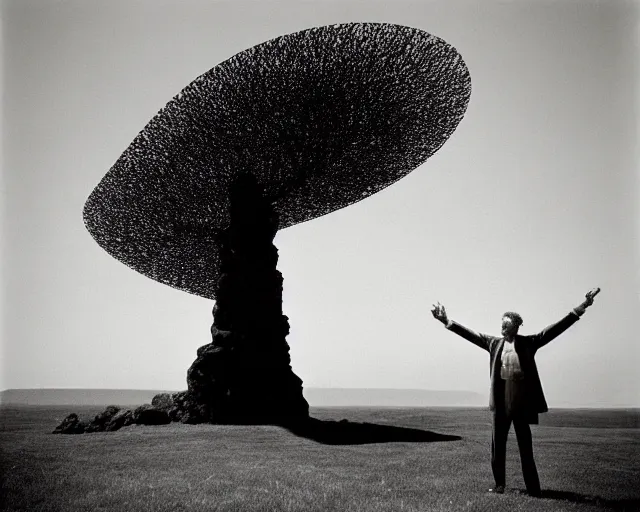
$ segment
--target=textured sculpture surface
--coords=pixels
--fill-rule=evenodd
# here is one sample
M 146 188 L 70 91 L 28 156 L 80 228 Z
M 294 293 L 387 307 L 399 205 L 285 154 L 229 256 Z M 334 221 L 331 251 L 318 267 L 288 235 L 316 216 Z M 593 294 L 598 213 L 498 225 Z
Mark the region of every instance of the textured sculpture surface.
M 229 223 L 230 187 L 240 173 L 253 173 L 278 215 L 280 229 L 320 216 L 365 198 L 400 179 L 432 156 L 453 132 L 466 111 L 471 89 L 468 71 L 458 52 L 444 41 L 421 30 L 392 24 L 353 23 L 315 28 L 278 37 L 233 56 L 197 78 L 168 103 L 138 135 L 91 194 L 84 208 L 85 224 L 98 243 L 113 256 L 143 274 L 170 286 L 215 300 L 220 269 L 219 236 Z

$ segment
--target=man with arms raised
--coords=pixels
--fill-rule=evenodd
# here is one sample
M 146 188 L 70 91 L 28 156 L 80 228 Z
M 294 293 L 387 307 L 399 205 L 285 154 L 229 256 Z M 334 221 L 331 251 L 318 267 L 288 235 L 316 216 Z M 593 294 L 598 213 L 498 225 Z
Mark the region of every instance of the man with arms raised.
M 522 336 L 517 333 L 523 322 L 519 314 L 512 312 L 505 313 L 502 318 L 502 338 L 478 333 L 454 321 L 449 320 L 444 306 L 438 302 L 431 311 L 434 317 L 445 325 L 448 329 L 489 352 L 490 356 L 490 409 L 493 413 L 491 463 L 496 486 L 490 492 L 503 493 L 505 488 L 505 470 L 507 437 L 512 422 L 517 438 L 525 484 L 529 495 L 540 496 L 541 492 L 539 480 L 533 455 L 531 431 L 529 425 L 538 423 L 538 414 L 548 411 L 534 357 L 538 349 L 547 344 L 579 320 L 601 289 L 597 288 L 588 292 L 584 301 L 558 322 L 547 327 L 538 334 Z

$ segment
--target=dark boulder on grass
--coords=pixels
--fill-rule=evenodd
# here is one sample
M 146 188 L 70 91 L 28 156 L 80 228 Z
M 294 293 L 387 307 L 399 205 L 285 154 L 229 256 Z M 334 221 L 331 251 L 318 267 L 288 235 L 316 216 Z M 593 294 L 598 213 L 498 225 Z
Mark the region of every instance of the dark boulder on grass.
M 156 409 L 166 412 L 172 422 L 193 423 L 201 423 L 206 421 L 205 417 L 202 412 L 198 408 L 197 402 L 192 394 L 187 390 L 174 393 L 161 393 L 154 396 L 151 405 Z
M 156 409 L 164 411 L 168 413 L 174 406 L 173 394 L 167 393 L 159 393 L 152 398 L 151 405 Z
M 171 395 L 172 401 L 172 405 L 168 412 L 169 416 L 172 421 L 180 422 L 184 422 L 185 413 L 187 409 L 187 405 L 186 405 L 189 400 L 189 396 L 188 391 L 184 391 L 176 392 Z
M 87 422 L 81 421 L 75 413 L 71 413 L 54 429 L 53 434 L 81 434 L 85 432 L 87 426 Z
M 115 431 L 123 427 L 130 425 L 134 423 L 133 412 L 129 409 L 121 409 L 114 415 L 110 419 L 105 425 L 104 428 L 105 431 Z
M 85 431 L 87 433 L 106 431 L 106 426 L 116 414 L 121 410 L 118 406 L 110 405 L 102 412 L 96 415 L 89 425 L 87 427 Z
M 146 425 L 162 425 L 170 423 L 171 420 L 167 412 L 156 408 L 150 404 L 144 404 L 144 405 L 137 407 L 133 413 L 133 422 L 137 424 Z
M 210 408 L 198 395 L 188 390 L 170 394 L 166 393 L 162 393 L 155 396 L 152 401 L 152 406 L 156 409 L 166 412 L 171 422 L 179 422 L 187 424 L 215 423 Z

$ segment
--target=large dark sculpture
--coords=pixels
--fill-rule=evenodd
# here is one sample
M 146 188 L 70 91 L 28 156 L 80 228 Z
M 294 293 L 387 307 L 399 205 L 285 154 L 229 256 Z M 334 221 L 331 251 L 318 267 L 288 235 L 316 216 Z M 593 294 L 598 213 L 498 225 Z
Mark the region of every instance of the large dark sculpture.
M 287 342 L 288 320 L 282 313 L 282 277 L 276 269 L 277 251 L 272 242 L 277 230 L 317 217 L 365 198 L 399 180 L 434 154 L 453 132 L 466 111 L 471 89 L 468 71 L 458 52 L 444 41 L 421 30 L 391 24 L 353 23 L 315 28 L 279 37 L 237 54 L 194 80 L 149 122 L 89 196 L 83 215 L 89 232 L 107 252 L 135 270 L 165 284 L 215 301 L 212 343 L 201 348 L 187 375 L 188 391 L 156 399 L 174 420 L 190 422 L 285 422 L 307 417 L 308 411 L 300 380 L 291 371 Z

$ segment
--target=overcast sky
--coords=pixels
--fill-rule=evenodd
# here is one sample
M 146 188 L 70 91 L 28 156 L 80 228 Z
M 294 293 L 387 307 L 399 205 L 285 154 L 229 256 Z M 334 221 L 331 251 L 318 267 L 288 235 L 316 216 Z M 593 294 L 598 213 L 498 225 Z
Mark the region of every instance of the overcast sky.
M 638 4 L 618 2 L 395 2 L 336 1 L 278 2 L 14 0 L 2 2 L 3 53 L 2 342 L 0 388 L 99 388 L 186 389 L 186 372 L 200 346 L 209 342 L 212 302 L 171 288 L 138 274 L 104 252 L 84 229 L 81 210 L 90 192 L 146 123 L 178 92 L 196 77 L 236 53 L 279 35 L 321 25 L 353 21 L 391 22 L 420 28 L 446 40 L 460 51 L 470 71 L 473 91 L 466 115 L 449 141 L 423 166 L 375 196 L 324 217 L 283 230 L 276 237 L 284 283 L 284 311 L 290 318 L 292 367 L 308 387 L 413 388 L 489 392 L 488 354 L 444 329 L 429 313 L 432 302 L 440 300 L 452 318 L 481 332 L 498 334 L 502 312 L 516 309 L 524 318 L 523 333 L 533 333 L 566 315 L 594 285 L 603 288 L 594 305 L 576 325 L 537 354 L 538 366 L 549 405 L 640 406 L 638 327 L 640 276 L 638 148 Z

